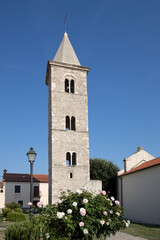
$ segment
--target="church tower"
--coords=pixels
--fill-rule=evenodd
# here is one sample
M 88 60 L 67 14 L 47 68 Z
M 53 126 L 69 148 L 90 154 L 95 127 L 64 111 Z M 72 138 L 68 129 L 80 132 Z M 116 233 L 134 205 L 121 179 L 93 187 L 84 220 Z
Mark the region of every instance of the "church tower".
M 75 191 L 85 186 L 90 181 L 89 156 L 89 145 L 88 122 L 88 108 L 87 85 L 87 75 L 89 71 L 89 67 L 81 66 L 79 61 L 69 40 L 67 32 L 65 32 L 61 43 L 53 61 L 49 60 L 48 62 L 46 78 L 46 84 L 48 87 L 48 116 L 49 134 L 48 138 L 49 158 L 49 204 L 53 203 L 57 201 L 61 190 L 66 191 L 69 189 Z

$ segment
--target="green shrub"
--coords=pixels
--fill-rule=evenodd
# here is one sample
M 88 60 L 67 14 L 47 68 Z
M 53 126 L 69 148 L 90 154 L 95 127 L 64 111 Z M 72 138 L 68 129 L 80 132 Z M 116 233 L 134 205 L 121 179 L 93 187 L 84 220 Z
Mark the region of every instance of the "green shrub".
M 20 212 L 9 212 L 6 217 L 7 221 L 25 221 L 26 219 L 26 218 L 25 214 L 24 214 Z
M 34 226 L 30 223 L 32 222 L 25 222 L 21 223 L 16 223 L 9 226 L 5 232 L 5 239 L 8 240 L 29 240 L 33 239 L 38 240 L 40 239 L 40 231 L 39 227 L 35 225 Z
M 17 212 L 22 213 L 22 209 L 20 208 L 15 208 L 14 211 Z
M 51 239 L 62 239 L 79 240 L 85 239 L 92 240 L 95 235 L 98 239 L 102 237 L 106 240 L 106 236 L 114 235 L 117 231 L 129 225 L 129 222 L 125 222 L 123 219 L 124 212 L 122 207 L 120 205 L 119 201 L 115 200 L 114 197 L 109 198 L 104 190 L 99 194 L 94 195 L 86 191 L 79 190 L 75 193 L 69 191 L 67 194 L 63 193 L 58 204 L 53 205 L 49 205 L 43 208 L 40 204 L 42 210 L 40 214 L 33 218 L 34 225 L 39 225 L 42 231 L 43 238 L 44 236 L 49 235 Z
M 18 208 L 20 208 L 20 204 L 19 204 L 15 202 L 11 202 L 11 203 L 6 204 L 6 208 L 13 210 L 12 211 Z
M 5 208 L 4 209 L 3 207 L 2 212 L 3 217 L 6 217 L 9 212 L 11 212 L 11 209 Z
M 0 214 L 0 222 L 3 222 L 3 216 L 4 215 Z

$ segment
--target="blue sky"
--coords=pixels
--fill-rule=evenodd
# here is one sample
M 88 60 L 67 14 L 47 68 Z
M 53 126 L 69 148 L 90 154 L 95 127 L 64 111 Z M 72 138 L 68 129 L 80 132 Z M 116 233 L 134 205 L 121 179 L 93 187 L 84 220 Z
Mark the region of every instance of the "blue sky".
M 160 0 L 140 0 L 90 0 L 86 1 L 64 0 L 55 1 L 51 0 L 8 0 L 0 2 L 0 107 L 1 111 L 0 126 L 0 142 L 1 150 L 0 177 L 5 167 L 9 172 L 28 173 L 29 169 L 26 154 L 31 146 L 36 150 L 37 156 L 34 166 L 34 173 L 46 174 L 48 170 L 48 91 L 45 80 L 47 61 L 53 59 L 62 39 L 64 32 L 64 23 L 61 17 L 68 13 L 67 30 L 69 38 L 81 64 L 82 65 L 91 67 L 88 77 L 89 119 L 90 149 L 90 158 L 98 157 L 110 160 L 121 168 L 123 167 L 123 158 L 129 156 L 134 153 L 139 145 L 156 157 L 160 157 L 160 99 L 159 95 L 160 81 Z

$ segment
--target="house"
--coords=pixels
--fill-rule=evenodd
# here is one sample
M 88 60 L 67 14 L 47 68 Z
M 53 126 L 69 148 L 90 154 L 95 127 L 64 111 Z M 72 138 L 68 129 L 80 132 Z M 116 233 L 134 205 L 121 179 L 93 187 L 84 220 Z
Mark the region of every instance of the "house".
M 1 205 L 0 203 L 0 208 L 3 208 L 5 203 L 14 202 L 12 201 L 19 203 L 23 208 L 27 208 L 29 206 L 27 205 L 30 200 L 30 175 L 28 174 L 24 174 L 8 173 L 4 170 L 3 179 L 3 198 L 0 194 L 0 199 Z M 35 205 L 40 201 L 44 203 L 44 205 L 48 204 L 48 175 L 37 174 L 33 174 L 33 204 Z
M 4 207 L 4 196 L 3 183 L 4 182 L 0 181 L 0 209 Z
M 139 147 L 137 152 L 127 159 L 124 160 L 124 169 L 118 173 L 118 198 L 124 208 L 125 213 L 125 217 L 130 220 L 133 221 L 151 224 L 160 224 L 160 206 L 159 202 L 160 196 L 160 189 L 159 185 L 160 181 L 160 158 L 156 158 L 148 159 L 152 156 L 143 150 L 143 148 Z

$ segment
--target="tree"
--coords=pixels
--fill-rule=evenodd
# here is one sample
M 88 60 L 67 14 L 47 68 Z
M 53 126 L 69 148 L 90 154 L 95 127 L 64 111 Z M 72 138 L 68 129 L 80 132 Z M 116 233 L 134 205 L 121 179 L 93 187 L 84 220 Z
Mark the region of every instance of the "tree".
M 102 182 L 102 189 L 106 191 L 106 192 L 110 192 L 111 195 L 115 197 L 116 197 L 116 181 L 117 173 L 120 169 L 110 161 L 105 160 L 105 159 L 96 158 L 94 159 L 90 159 L 90 178 L 93 180 L 101 180 Z

